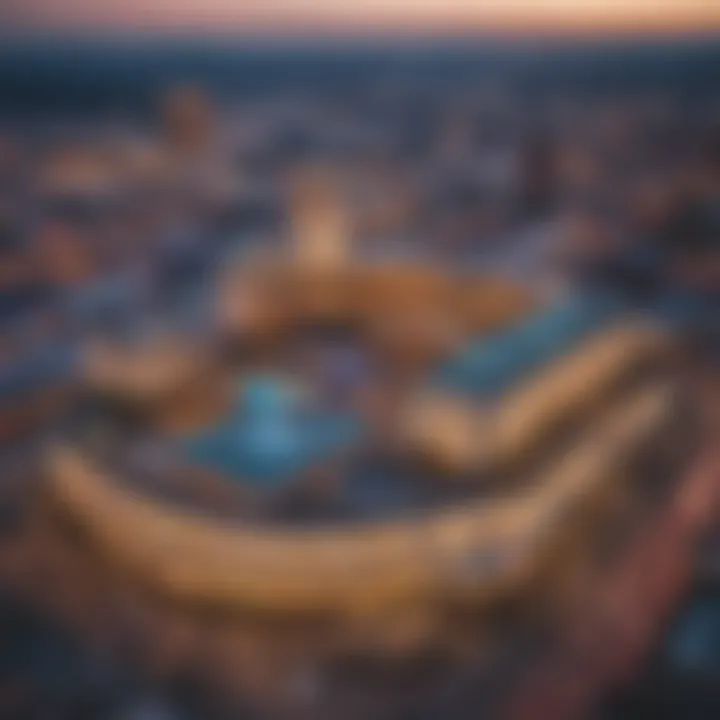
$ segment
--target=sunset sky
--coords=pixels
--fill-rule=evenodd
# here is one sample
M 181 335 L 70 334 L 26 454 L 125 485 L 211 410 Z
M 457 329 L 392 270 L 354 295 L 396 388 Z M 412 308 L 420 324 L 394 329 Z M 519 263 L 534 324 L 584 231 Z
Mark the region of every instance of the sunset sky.
M 293 35 L 307 33 L 331 34 L 416 33 L 425 34 L 505 31 L 512 32 L 619 32 L 636 31 L 665 33 L 720 30 L 720 0 L 1 0 L 0 5 L 0 24 L 6 28 L 21 28 L 40 31 L 159 30 L 190 31 L 247 35 L 262 32 Z

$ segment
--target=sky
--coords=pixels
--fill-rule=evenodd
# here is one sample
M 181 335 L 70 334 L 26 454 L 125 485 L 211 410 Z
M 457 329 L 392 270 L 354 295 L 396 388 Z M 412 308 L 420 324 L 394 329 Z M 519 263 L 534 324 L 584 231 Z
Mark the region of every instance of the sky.
M 558 32 L 563 33 L 622 32 L 656 32 L 665 34 L 720 31 L 720 0 L 0 0 L 0 23 L 3 27 L 39 31 L 64 31 L 77 32 L 157 30 L 248 35 L 265 32 L 292 35 L 307 33 L 326 34 L 469 34 L 487 32 Z

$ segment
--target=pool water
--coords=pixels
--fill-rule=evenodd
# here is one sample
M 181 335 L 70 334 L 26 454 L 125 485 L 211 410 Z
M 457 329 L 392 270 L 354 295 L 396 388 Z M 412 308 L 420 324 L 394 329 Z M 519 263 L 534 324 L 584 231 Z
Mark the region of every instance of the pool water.
M 186 450 L 192 461 L 215 468 L 232 478 L 261 488 L 272 488 L 283 484 L 304 471 L 356 445 L 362 437 L 362 422 L 352 413 L 325 410 L 303 402 L 296 389 L 281 380 L 270 377 L 253 377 L 245 381 L 241 396 L 235 408 L 216 426 L 205 432 L 185 440 Z
M 620 310 L 618 302 L 604 295 L 584 295 L 567 298 L 560 303 L 538 313 L 488 338 L 483 338 L 473 341 L 441 367 L 435 380 L 442 388 L 483 398 L 490 398 L 501 394 L 524 377 L 550 363 L 580 343 L 586 337 L 610 321 Z

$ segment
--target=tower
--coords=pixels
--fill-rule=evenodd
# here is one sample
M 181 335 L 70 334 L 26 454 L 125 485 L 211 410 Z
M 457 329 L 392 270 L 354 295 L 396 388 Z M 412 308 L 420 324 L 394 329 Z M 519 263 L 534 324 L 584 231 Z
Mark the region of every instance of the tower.
M 351 241 L 348 215 L 342 198 L 330 175 L 318 172 L 301 175 L 293 184 L 290 203 L 293 260 L 300 266 L 315 270 L 337 270 L 349 263 L 351 254 Z

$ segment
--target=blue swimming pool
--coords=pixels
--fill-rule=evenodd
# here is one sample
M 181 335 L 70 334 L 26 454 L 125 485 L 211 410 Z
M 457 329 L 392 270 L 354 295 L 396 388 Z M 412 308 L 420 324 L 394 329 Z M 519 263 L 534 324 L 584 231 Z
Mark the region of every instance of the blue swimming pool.
M 435 380 L 441 387 L 465 394 L 489 398 L 502 393 L 525 376 L 535 371 L 568 351 L 591 333 L 612 319 L 621 310 L 621 302 L 604 295 L 574 295 L 549 308 L 534 314 L 521 322 L 488 338 L 481 338 L 472 342 L 441 367 Z
M 192 461 L 212 467 L 234 479 L 260 487 L 272 488 L 282 484 L 312 466 L 354 445 L 362 437 L 362 424 L 359 418 L 350 413 L 333 412 L 307 405 L 299 401 L 294 390 L 283 382 L 271 377 L 254 377 L 246 380 L 235 408 L 212 429 L 185 440 L 186 450 Z

